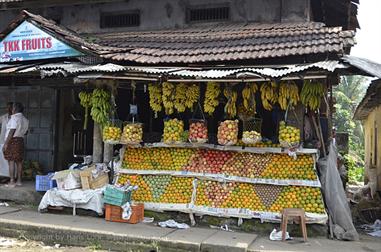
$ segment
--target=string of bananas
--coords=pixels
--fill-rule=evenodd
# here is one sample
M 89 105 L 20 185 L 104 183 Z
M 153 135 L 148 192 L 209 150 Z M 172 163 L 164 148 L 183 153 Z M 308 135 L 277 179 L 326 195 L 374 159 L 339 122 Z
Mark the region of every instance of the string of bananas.
M 243 107 L 244 107 L 246 111 L 255 113 L 256 109 L 256 106 L 255 95 L 258 89 L 258 87 L 256 83 L 250 83 L 252 84 L 247 84 L 243 90 L 242 89 Z
M 187 99 L 187 85 L 184 83 L 180 83 L 176 85 L 175 90 L 175 97 L 174 106 L 179 113 L 181 113 L 185 111 L 186 107 L 185 103 Z
M 199 85 L 195 84 L 193 84 L 188 86 L 187 87 L 186 97 L 185 104 L 186 108 L 193 110 L 193 108 L 194 104 L 198 102 L 200 95 L 200 90 Z
M 322 84 L 317 82 L 313 82 L 309 80 L 305 80 L 300 95 L 302 104 L 307 107 L 314 111 L 320 108 L 321 100 L 324 94 L 324 88 Z
M 162 85 L 162 100 L 166 115 L 170 115 L 174 113 L 175 95 L 176 89 L 174 84 L 168 82 L 164 82 Z
M 269 110 L 269 111 L 272 110 L 273 106 L 278 100 L 277 86 L 278 86 L 276 82 L 269 82 L 262 84 L 262 85 L 260 89 L 261 94 L 261 98 L 264 109 Z
M 110 100 L 111 96 L 110 92 L 107 91 L 103 89 L 97 88 L 93 90 L 91 102 L 92 103 L 91 114 L 93 121 L 103 126 L 107 124 L 109 118 L 109 114 L 111 110 Z
M 149 84 L 148 88 L 149 92 L 149 103 L 151 108 L 154 112 L 155 113 L 154 117 L 157 118 L 160 111 L 162 111 L 162 92 L 161 85 Z
M 282 110 L 286 110 L 289 104 L 291 106 L 296 106 L 299 100 L 299 92 L 297 84 L 294 82 L 281 82 L 279 88 L 278 102 Z
M 92 94 L 91 92 L 81 91 L 78 96 L 79 96 L 81 106 L 85 108 L 85 113 L 84 124 L 83 129 L 85 130 L 87 129 L 88 121 L 89 108 L 91 108 L 92 104 Z
M 205 94 L 204 105 L 204 112 L 210 114 L 208 115 L 212 115 L 214 112 L 219 103 L 218 98 L 220 94 L 220 85 L 214 82 L 208 82 L 207 85 Z
M 227 102 L 224 108 L 224 112 L 231 118 L 234 118 L 237 114 L 236 102 L 237 100 L 237 91 L 233 91 L 231 87 L 226 87 L 223 92 L 228 101 Z

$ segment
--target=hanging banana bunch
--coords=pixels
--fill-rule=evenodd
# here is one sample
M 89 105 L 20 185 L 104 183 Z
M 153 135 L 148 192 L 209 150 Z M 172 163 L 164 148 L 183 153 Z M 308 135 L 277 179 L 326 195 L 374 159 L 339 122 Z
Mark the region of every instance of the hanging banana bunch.
M 187 99 L 187 85 L 184 83 L 180 83 L 176 85 L 175 90 L 175 96 L 174 107 L 176 108 L 177 112 L 181 113 L 185 111 L 186 107 L 185 103 Z
M 299 92 L 297 84 L 294 82 L 281 82 L 279 86 L 279 89 L 278 102 L 282 110 L 286 110 L 289 104 L 291 106 L 296 106 L 299 100 Z
M 246 84 L 245 88 L 242 90 L 243 106 L 245 110 L 249 113 L 255 113 L 256 109 L 256 104 L 255 95 L 258 89 L 258 87 L 256 83 L 252 83 L 250 84 Z
M 103 89 L 97 88 L 93 90 L 92 97 L 92 101 L 91 99 L 92 105 L 91 114 L 93 121 L 103 126 L 107 123 L 109 118 L 109 114 L 111 110 L 110 100 L 111 96 L 110 92 L 107 91 Z
M 269 82 L 262 84 L 262 85 L 260 89 L 261 93 L 261 98 L 263 106 L 265 109 L 271 111 L 273 107 L 273 103 L 274 104 L 278 101 L 277 86 L 278 86 L 276 82 Z
M 195 84 L 191 84 L 193 85 L 188 85 L 187 88 L 185 104 L 186 108 L 193 110 L 193 108 L 194 104 L 198 102 L 200 95 L 200 90 L 199 85 Z
M 154 117 L 157 118 L 160 111 L 162 111 L 162 91 L 160 83 L 159 85 L 149 84 L 148 88 L 149 92 L 149 102 L 151 109 L 155 112 Z
M 223 92 L 227 100 L 228 100 L 224 108 L 224 112 L 231 118 L 234 118 L 237 114 L 236 102 L 237 100 L 237 91 L 233 91 L 232 87 L 230 86 L 228 87 L 226 87 Z
M 204 107 L 204 112 L 210 114 L 208 115 L 212 115 L 214 112 L 219 103 L 218 98 L 220 94 L 220 85 L 214 82 L 208 82 L 205 94 Z
M 175 95 L 175 85 L 171 83 L 167 82 L 164 82 L 162 85 L 162 100 L 166 115 L 170 115 L 174 113 Z
M 90 92 L 81 91 L 79 94 L 79 97 L 81 106 L 85 108 L 85 114 L 83 130 L 87 130 L 88 120 L 89 109 L 91 108 L 92 104 L 92 93 Z
M 314 111 L 320 108 L 321 100 L 324 95 L 324 88 L 322 84 L 317 82 L 313 82 L 309 80 L 305 80 L 302 88 L 300 96 L 302 104 L 310 109 Z

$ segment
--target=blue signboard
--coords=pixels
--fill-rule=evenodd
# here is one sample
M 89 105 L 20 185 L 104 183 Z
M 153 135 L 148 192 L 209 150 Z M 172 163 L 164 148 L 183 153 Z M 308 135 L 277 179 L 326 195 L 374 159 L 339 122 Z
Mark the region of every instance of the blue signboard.
M 24 21 L 0 42 L 0 62 L 6 62 L 21 61 L 45 59 L 53 58 L 81 56 L 83 54 L 53 37 L 27 21 Z

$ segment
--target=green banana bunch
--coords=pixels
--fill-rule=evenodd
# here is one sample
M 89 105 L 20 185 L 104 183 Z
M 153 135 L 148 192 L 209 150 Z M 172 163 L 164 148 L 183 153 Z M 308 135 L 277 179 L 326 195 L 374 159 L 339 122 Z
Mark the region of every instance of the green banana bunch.
M 78 96 L 79 96 L 81 106 L 85 108 L 85 116 L 83 129 L 85 130 L 87 129 L 88 121 L 89 108 L 92 106 L 92 93 L 90 92 L 81 91 Z
M 301 101 L 303 105 L 314 111 L 320 108 L 321 100 L 324 95 L 324 88 L 322 84 L 317 82 L 313 82 L 309 80 L 305 80 L 302 88 L 300 96 L 301 96 Z
M 108 121 L 111 108 L 110 102 L 111 94 L 105 90 L 97 88 L 93 90 L 91 102 L 92 102 L 91 116 L 94 121 L 102 126 L 106 125 Z

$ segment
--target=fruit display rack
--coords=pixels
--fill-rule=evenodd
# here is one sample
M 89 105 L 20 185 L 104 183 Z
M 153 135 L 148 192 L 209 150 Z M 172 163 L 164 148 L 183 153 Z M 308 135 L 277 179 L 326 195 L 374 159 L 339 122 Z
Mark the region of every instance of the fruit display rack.
M 117 167 L 119 175 L 116 182 L 123 184 L 128 181 L 140 187 L 132 199 L 138 202 L 144 202 L 146 209 L 157 211 L 179 211 L 187 213 L 204 214 L 218 216 L 246 218 L 259 218 L 270 221 L 279 221 L 281 209 L 287 207 L 300 207 L 305 209 L 308 223 L 324 223 L 327 219 L 320 189 L 320 183 L 316 174 L 315 159 L 316 151 L 310 149 L 297 151 L 296 159 L 279 148 L 230 148 L 205 144 L 199 145 L 185 144 L 181 146 L 174 146 L 158 143 L 148 145 L 122 148 L 121 159 Z

